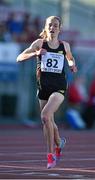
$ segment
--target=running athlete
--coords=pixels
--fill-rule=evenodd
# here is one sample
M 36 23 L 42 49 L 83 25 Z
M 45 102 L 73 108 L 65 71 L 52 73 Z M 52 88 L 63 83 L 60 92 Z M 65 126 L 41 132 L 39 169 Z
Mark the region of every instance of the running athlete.
M 57 160 L 60 159 L 65 142 L 65 138 L 61 139 L 59 133 L 58 128 L 54 120 L 54 115 L 64 100 L 65 94 L 67 87 L 67 83 L 64 70 L 65 66 L 65 61 L 67 60 L 71 70 L 74 72 L 77 72 L 77 68 L 75 64 L 75 61 L 73 57 L 71 52 L 69 43 L 68 43 L 64 41 L 59 41 L 58 36 L 60 31 L 61 25 L 61 21 L 59 17 L 55 16 L 51 16 L 46 19 L 45 26 L 43 30 L 40 35 L 40 39 L 35 40 L 30 46 L 30 47 L 25 50 L 20 54 L 19 54 L 17 58 L 17 62 L 23 61 L 33 57 L 35 56 L 37 60 L 37 75 L 38 91 L 39 105 L 40 103 L 41 118 L 43 126 L 43 131 L 46 138 L 47 144 L 47 168 L 53 168 L 56 164 Z

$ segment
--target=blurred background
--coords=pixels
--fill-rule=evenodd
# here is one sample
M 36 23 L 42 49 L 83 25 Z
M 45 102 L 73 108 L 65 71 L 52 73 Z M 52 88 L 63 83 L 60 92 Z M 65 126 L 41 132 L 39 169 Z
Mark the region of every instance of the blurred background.
M 64 102 L 59 111 L 55 115 L 57 123 L 61 124 L 64 128 L 81 129 L 95 129 L 95 0 L 29 0 L 0 0 L 0 125 L 3 124 L 7 125 L 14 124 L 23 124 L 29 126 L 37 126 L 41 123 L 40 120 L 40 116 L 38 100 L 36 94 L 37 93 L 36 86 L 36 63 L 35 59 L 20 63 L 16 63 L 16 59 L 19 53 L 29 46 L 35 40 L 39 37 L 39 33 L 41 32 L 44 25 L 44 22 L 47 17 L 52 15 L 56 15 L 61 17 L 63 25 L 59 37 L 61 40 L 65 40 L 69 42 L 71 47 L 72 52 L 75 58 L 78 69 L 78 73 L 72 74 L 66 65 L 66 73 L 69 84 L 67 93 L 66 98 Z

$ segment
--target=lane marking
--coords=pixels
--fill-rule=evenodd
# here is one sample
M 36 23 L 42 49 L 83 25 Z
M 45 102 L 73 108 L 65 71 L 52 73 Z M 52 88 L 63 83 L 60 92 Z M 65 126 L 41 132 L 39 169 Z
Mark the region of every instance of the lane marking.
M 43 172 L 31 172 L 27 173 L 28 172 L 20 174 L 21 175 L 37 175 L 35 176 L 39 175 L 37 176 L 42 175 L 43 176 L 44 175 L 56 177 L 57 175 L 57 177 L 61 175 L 60 174 L 54 173 L 49 173 L 45 172 L 47 173 Z
M 95 173 L 95 170 L 84 169 L 78 168 L 55 168 L 55 170 L 64 171 L 69 171 L 80 172 L 84 172 Z
M 10 165 L 0 165 L 0 167 L 5 168 L 14 168 L 25 169 L 32 170 L 30 169 L 37 171 L 41 170 L 39 171 L 43 170 L 42 171 L 46 170 L 45 171 L 47 170 L 48 172 L 48 169 L 45 167 L 39 167 L 41 168 L 35 167 L 36 168 L 28 166 L 24 166 Z M 54 169 L 50 169 L 52 172 L 52 170 L 55 171 L 53 170 L 62 171 L 73 171 L 76 172 L 74 171 L 79 172 L 86 172 L 95 173 L 95 170 L 89 169 L 75 168 L 52 168 Z

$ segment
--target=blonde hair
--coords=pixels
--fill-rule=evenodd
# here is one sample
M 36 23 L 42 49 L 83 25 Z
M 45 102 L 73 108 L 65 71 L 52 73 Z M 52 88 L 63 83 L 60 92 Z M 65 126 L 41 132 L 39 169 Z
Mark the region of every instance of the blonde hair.
M 41 33 L 38 35 L 45 40 L 47 37 L 47 33 L 45 29 L 46 25 L 48 20 L 54 20 L 55 19 L 59 21 L 59 27 L 61 27 L 61 21 L 60 17 L 56 16 L 48 16 L 50 17 L 46 18 L 45 26 Z

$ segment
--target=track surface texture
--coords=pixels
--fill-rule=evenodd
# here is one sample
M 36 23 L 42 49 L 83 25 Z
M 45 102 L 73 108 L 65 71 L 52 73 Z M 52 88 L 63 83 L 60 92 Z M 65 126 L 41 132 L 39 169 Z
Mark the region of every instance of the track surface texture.
M 61 137 L 65 137 L 67 139 L 67 143 L 66 143 L 61 161 L 57 164 L 55 168 L 48 170 L 46 167 L 47 162 L 46 153 L 46 145 L 45 140 L 43 136 L 42 128 L 39 127 L 35 128 L 19 126 L 10 126 L 8 127 L 1 127 L 0 130 L 0 179 L 45 179 L 62 179 L 83 180 L 87 179 L 91 180 L 95 180 L 95 130 L 84 130 L 80 131 L 72 130 L 67 130 L 63 128 L 59 128 L 60 133 Z

